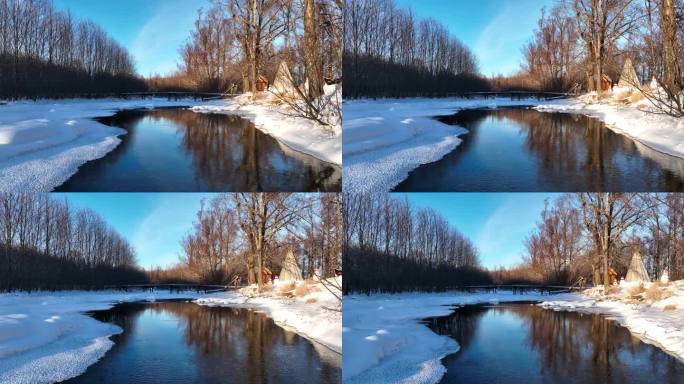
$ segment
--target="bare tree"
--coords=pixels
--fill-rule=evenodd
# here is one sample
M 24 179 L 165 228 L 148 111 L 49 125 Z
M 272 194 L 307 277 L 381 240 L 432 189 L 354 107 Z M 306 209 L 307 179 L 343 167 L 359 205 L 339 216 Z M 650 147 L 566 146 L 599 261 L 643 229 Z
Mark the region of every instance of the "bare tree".
M 608 52 L 611 47 L 616 45 L 617 41 L 636 27 L 639 17 L 633 0 L 568 0 L 570 6 L 574 12 L 578 31 L 584 43 L 587 56 L 587 76 L 588 89 L 601 93 L 601 84 Z
M 602 283 L 607 286 L 610 280 L 609 276 L 614 247 L 620 237 L 632 226 L 639 223 L 643 218 L 646 207 L 640 195 L 636 194 L 606 193 L 579 193 L 577 197 L 582 213 L 582 217 L 585 228 L 593 242 L 595 254 L 592 260 L 593 281 L 595 285 Z

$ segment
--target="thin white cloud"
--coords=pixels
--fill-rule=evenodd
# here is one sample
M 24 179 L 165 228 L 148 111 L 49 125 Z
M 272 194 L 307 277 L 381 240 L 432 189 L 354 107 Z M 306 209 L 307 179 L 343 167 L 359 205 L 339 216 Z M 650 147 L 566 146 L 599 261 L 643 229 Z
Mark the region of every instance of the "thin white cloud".
M 483 75 L 510 74 L 520 69 L 522 58 L 521 48 L 531 38 L 542 7 L 549 0 L 528 0 L 523 2 L 515 1 L 505 1 L 498 14 L 482 30 L 474 46 L 475 53 L 480 63 Z
M 182 195 L 171 194 L 169 195 L 162 195 L 153 210 L 141 221 L 132 237 L 132 243 L 135 248 L 140 264 L 146 268 L 157 266 L 168 266 L 177 262 L 180 249 L 179 243 L 182 236 L 192 228 L 192 219 L 199 205 L 199 200 L 192 204 L 186 199 L 182 199 Z
M 164 74 L 176 70 L 179 57 L 177 52 L 182 43 L 187 40 L 193 28 L 193 24 L 197 16 L 196 10 L 203 5 L 202 1 L 185 2 L 182 7 L 178 1 L 160 1 L 159 5 L 154 14 L 140 30 L 133 41 L 131 52 L 135 59 L 139 72 L 144 75 L 156 74 Z
M 543 205 L 543 197 L 531 195 L 511 194 L 504 200 L 488 218 L 475 237 L 475 243 L 481 254 L 483 264 L 490 268 L 498 266 L 512 266 L 521 262 L 524 251 L 524 240 L 534 226 L 538 215 Z

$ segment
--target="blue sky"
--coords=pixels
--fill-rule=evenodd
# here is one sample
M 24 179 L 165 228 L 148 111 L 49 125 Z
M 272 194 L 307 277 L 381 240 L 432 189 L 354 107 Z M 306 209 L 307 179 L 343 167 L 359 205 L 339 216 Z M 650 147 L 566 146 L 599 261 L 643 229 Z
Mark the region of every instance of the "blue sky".
M 188 38 L 194 26 L 198 8 L 209 8 L 209 0 L 119 0 L 113 1 L 91 0 L 54 0 L 56 6 L 64 10 L 69 9 L 76 18 L 93 20 L 101 26 L 114 38 L 128 49 L 134 57 L 139 73 L 146 76 L 155 73 L 164 74 L 176 69 L 179 58 L 178 49 Z M 478 58 L 481 72 L 485 75 L 508 74 L 518 70 L 522 59 L 521 48 L 531 37 L 542 8 L 553 5 L 557 0 L 396 0 L 399 6 L 413 8 L 417 16 L 434 18 L 445 24 L 450 31 L 472 49 Z
M 453 225 L 473 241 L 479 250 L 482 264 L 487 268 L 492 268 L 501 266 L 510 267 L 520 263 L 525 252 L 524 241 L 533 229 L 544 206 L 544 201 L 559 196 L 555 194 L 527 193 L 410 193 L 406 195 L 414 207 L 430 207 L 441 213 Z
M 396 0 L 398 5 L 405 7 L 411 6 L 417 16 L 424 18 L 431 17 L 441 22 L 449 29 L 453 36 L 457 37 L 473 50 L 478 59 L 480 72 L 488 76 L 498 74 L 508 74 L 519 70 L 522 59 L 521 47 L 530 40 L 538 19 L 544 6 L 550 7 L 558 1 L 554 0 Z
M 215 194 L 191 193 L 52 193 L 53 198 L 67 198 L 74 207 L 89 208 L 99 213 L 114 229 L 127 238 L 136 251 L 139 264 L 145 268 L 170 266 L 178 262 L 178 257 L 181 253 L 180 240 L 191 228 L 202 199 L 210 200 Z M 415 208 L 430 207 L 438 211 L 454 226 L 472 240 L 480 252 L 482 264 L 488 268 L 502 266 L 509 267 L 520 263 L 525 252 L 524 241 L 534 227 L 546 199 L 554 199 L 559 194 L 523 193 L 408 193 L 408 199 Z
M 209 8 L 209 2 L 204 0 L 54 0 L 56 7 L 62 10 L 70 9 L 73 16 L 78 19 L 89 19 L 95 22 L 105 29 L 108 34 L 128 49 L 135 59 L 138 72 L 145 76 L 156 73 L 163 74 L 176 70 L 179 59 L 178 49 L 189 37 L 193 29 L 198 9 L 202 7 Z
M 210 199 L 213 194 L 189 193 L 71 193 L 67 194 L 53 193 L 53 198 L 62 198 L 66 196 L 72 206 L 83 208 L 89 208 L 99 213 L 114 229 L 127 238 L 136 251 L 139 264 L 146 268 L 157 266 L 165 267 L 177 263 L 181 252 L 180 239 L 191 229 L 202 198 Z

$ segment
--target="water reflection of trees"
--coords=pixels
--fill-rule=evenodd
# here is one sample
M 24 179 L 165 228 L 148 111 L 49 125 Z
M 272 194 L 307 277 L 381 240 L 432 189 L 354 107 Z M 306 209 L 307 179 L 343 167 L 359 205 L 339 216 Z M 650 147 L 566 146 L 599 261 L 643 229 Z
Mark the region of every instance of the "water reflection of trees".
M 657 349 L 643 343 L 613 321 L 602 316 L 547 310 L 532 304 L 507 304 L 498 306 L 467 306 L 457 309 L 451 316 L 429 319 L 426 323 L 436 333 L 453 337 L 461 346 L 460 352 L 445 361 L 447 369 L 457 373 L 445 376 L 445 382 L 467 376 L 467 369 L 481 369 L 484 365 L 470 366 L 468 361 L 497 358 L 482 352 L 488 349 L 476 346 L 479 333 L 486 334 L 485 330 L 478 332 L 484 314 L 512 315 L 523 320 L 523 331 L 527 341 L 527 348 L 534 352 L 531 366 L 504 367 L 502 371 L 493 372 L 489 375 L 477 376 L 481 379 L 505 373 L 506 368 L 517 372 L 526 370 L 541 374 L 543 382 L 566 383 L 622 383 L 636 380 L 635 375 L 669 383 L 681 382 L 684 377 L 684 364 Z M 518 338 L 499 340 L 504 344 Z M 509 346 L 502 346 L 501 350 L 511 351 Z M 526 354 L 525 348 L 520 348 L 518 353 Z M 467 357 L 455 358 L 465 353 Z
M 640 153 L 635 142 L 626 136 L 618 134 L 606 128 L 604 123 L 596 119 L 577 114 L 553 113 L 541 113 L 522 108 L 490 110 L 488 115 L 499 120 L 509 119 L 521 125 L 521 133 L 525 138 L 525 145 L 530 152 L 535 154 L 545 177 L 549 178 L 571 171 L 575 175 L 584 179 L 579 183 L 590 190 L 605 190 L 608 179 L 612 176 L 612 182 L 633 183 L 633 179 L 626 177 L 613 177 L 622 172 L 629 171 L 630 163 L 644 175 L 643 180 L 649 185 L 664 185 L 672 186 L 672 173 L 666 170 L 654 159 L 648 157 L 648 153 Z M 609 186 L 622 190 L 629 187 L 629 184 Z
M 94 179 L 108 170 L 110 166 L 120 161 L 130 150 L 134 144 L 137 130 L 145 127 L 145 122 L 156 125 L 163 124 L 166 120 L 176 127 L 176 133 L 180 139 L 180 150 L 185 152 L 190 159 L 195 177 L 203 190 L 282 191 L 338 191 L 340 187 L 341 170 L 310 156 L 292 150 L 282 145 L 272 137 L 257 130 L 251 122 L 238 116 L 217 114 L 203 114 L 177 108 L 163 109 L 122 111 L 111 117 L 99 119 L 103 124 L 124 128 L 127 132 L 120 145 L 103 158 L 89 163 L 80 170 L 76 177 L 83 177 L 87 180 Z M 64 188 L 70 187 L 68 181 Z
M 242 371 L 232 373 L 232 377 L 243 377 L 248 383 L 279 382 L 293 382 L 294 378 L 288 377 L 288 371 L 282 366 L 299 366 L 297 372 L 305 382 L 338 382 L 340 375 L 339 366 L 322 360 L 310 342 L 278 326 L 270 319 L 263 314 L 245 309 L 231 308 L 211 308 L 192 304 L 172 302 L 160 302 L 149 307 L 149 311 L 170 313 L 184 322 L 184 338 L 187 345 L 193 347 L 197 352 L 197 364 L 204 372 L 223 371 L 227 362 L 233 362 L 233 367 L 239 366 Z
M 599 315 L 585 315 L 569 312 L 556 312 L 532 305 L 513 305 L 505 309 L 526 320 L 528 327 L 528 341 L 530 346 L 539 353 L 543 369 L 555 377 L 574 377 L 579 376 L 596 383 L 621 383 L 630 381 L 630 363 L 624 359 L 639 359 L 647 361 L 653 372 L 662 372 L 672 377 L 680 377 L 683 371 L 681 366 L 672 365 L 673 359 L 654 348 L 647 347 L 624 328 L 620 327 L 613 321 Z M 676 369 L 680 370 L 678 375 Z
M 313 158 L 285 148 L 275 139 L 255 129 L 252 123 L 245 119 L 233 115 L 199 114 L 184 110 L 173 109 L 152 111 L 150 117 L 171 120 L 182 128 L 178 133 L 182 135 L 182 147 L 192 156 L 194 167 L 211 190 L 239 189 L 260 190 L 279 190 L 290 187 L 294 190 L 314 190 L 322 188 L 323 179 L 329 176 L 332 167 Z
M 653 189 L 675 191 L 684 189 L 684 163 L 679 159 L 663 155 L 638 144 L 626 136 L 615 133 L 598 120 L 580 114 L 544 113 L 524 108 L 487 109 L 465 110 L 451 116 L 438 117 L 443 122 L 468 128 L 469 132 L 460 146 L 441 160 L 414 170 L 407 179 L 398 186 L 396 190 L 425 189 L 424 185 L 446 182 L 450 179 L 461 180 L 458 175 L 471 176 L 471 169 L 453 172 L 462 161 L 476 161 L 477 153 L 488 149 L 476 147 L 479 135 L 484 135 L 484 130 L 493 126 L 518 127 L 518 134 L 522 138 L 523 154 L 512 159 L 529 158 L 533 165 L 529 171 L 534 171 L 540 185 L 562 190 L 577 188 L 584 190 L 618 190 L 623 191 Z M 464 187 L 456 181 L 458 189 Z M 494 140 L 490 136 L 485 141 Z M 491 156 L 501 156 L 494 152 Z M 483 168 L 484 173 L 491 172 Z

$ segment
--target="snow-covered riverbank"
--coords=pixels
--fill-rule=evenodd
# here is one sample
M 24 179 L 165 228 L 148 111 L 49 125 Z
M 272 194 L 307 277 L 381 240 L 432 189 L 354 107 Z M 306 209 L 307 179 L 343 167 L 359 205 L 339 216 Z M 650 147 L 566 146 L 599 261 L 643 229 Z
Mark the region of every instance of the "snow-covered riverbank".
M 625 286 L 608 298 L 595 295 L 590 291 L 583 294 L 563 294 L 551 296 L 536 294 L 515 295 L 509 292 L 501 292 L 494 294 L 467 294 L 458 292 L 444 293 L 410 293 L 390 295 L 353 295 L 344 297 L 345 309 L 343 327 L 344 342 L 343 379 L 344 383 L 438 383 L 445 371 L 440 359 L 459 350 L 458 343 L 449 337 L 437 335 L 419 322 L 424 318 L 450 315 L 454 305 L 524 301 L 538 301 L 543 308 L 600 314 L 616 321 L 643 341 L 657 346 L 666 352 L 684 361 L 684 280 L 670 284 L 661 290 L 672 292 L 670 296 L 651 301 L 636 301 L 630 293 L 631 286 Z
M 462 141 L 460 137 L 468 132 L 465 128 L 444 124 L 433 117 L 456 114 L 457 110 L 479 108 L 494 108 L 508 106 L 535 106 L 540 104 L 538 100 L 482 99 L 469 100 L 452 98 L 445 99 L 390 99 L 345 101 L 343 105 L 344 114 L 343 129 L 343 154 L 344 158 L 343 187 L 345 191 L 363 192 L 370 191 L 389 191 L 407 177 L 410 171 L 421 165 L 437 161 L 457 147 Z
M 357 192 L 372 191 L 389 191 L 407 177 L 409 172 L 421 165 L 437 161 L 456 148 L 462 142 L 462 136 L 468 133 L 467 129 L 438 122 L 434 117 L 453 114 L 464 109 L 505 107 L 510 106 L 529 106 L 543 112 L 577 113 L 594 117 L 604 122 L 611 128 L 654 150 L 678 157 L 684 158 L 684 120 L 646 112 L 643 103 L 627 106 L 608 102 L 592 103 L 586 98 L 568 99 L 550 101 L 497 99 L 477 100 L 453 99 L 401 99 L 359 100 L 345 102 L 343 131 L 344 159 L 343 182 L 344 190 Z
M 576 113 L 585 115 L 599 119 L 616 132 L 623 134 L 652 149 L 675 157 L 684 158 L 684 119 L 647 111 L 647 99 L 633 105 L 629 105 L 607 102 L 589 102 L 590 98 L 582 97 L 578 99 L 563 100 L 559 103 L 546 103 L 538 106 L 534 109 L 545 112 L 553 112 Z
M 279 288 L 277 283 L 273 292 L 259 295 L 255 293 L 254 287 L 245 289 L 235 292 L 226 292 L 214 294 L 196 300 L 196 304 L 211 306 L 235 306 L 251 308 L 264 313 L 281 326 L 326 346 L 336 352 L 342 353 L 342 312 L 341 303 L 328 291 L 319 284 L 310 286 L 308 293 L 294 297 L 283 297 L 278 295 Z M 338 285 L 341 286 L 341 277 L 338 277 Z
M 468 294 L 457 292 L 445 293 L 409 293 L 389 295 L 359 295 L 345 296 L 343 330 L 344 339 L 343 354 L 343 382 L 348 383 L 437 383 L 446 371 L 440 360 L 445 356 L 458 351 L 459 345 L 451 338 L 435 334 L 419 321 L 429 317 L 445 316 L 451 313 L 454 305 L 474 304 L 492 302 L 531 301 L 542 301 L 546 296 L 535 294 L 516 295 L 505 292 L 494 294 Z M 563 295 L 555 297 L 572 299 L 572 295 Z
M 663 287 L 654 287 L 652 292 L 661 291 L 652 295 L 662 295 L 662 299 L 644 300 L 633 294 L 640 289 L 636 289 L 634 284 L 624 284 L 618 288 L 617 292 L 606 297 L 594 293 L 590 289 L 582 295 L 576 295 L 545 301 L 540 305 L 549 309 L 601 314 L 613 319 L 626 328 L 641 340 L 654 345 L 684 362 L 684 280 L 680 280 Z M 650 288 L 652 284 L 645 284 L 646 291 Z M 649 293 L 645 292 L 640 295 L 648 297 Z
M 193 292 L 171 293 L 164 291 L 127 293 L 117 292 L 83 292 L 77 291 L 0 294 L 0 383 L 14 384 L 25 383 L 50 383 L 62 381 L 82 374 L 89 366 L 100 360 L 114 344 L 108 337 L 123 331 L 114 324 L 102 323 L 87 315 L 86 312 L 108 309 L 121 302 L 150 301 L 169 299 L 190 299 L 199 305 L 218 306 L 234 306 L 254 309 L 267 315 L 281 326 L 328 347 L 339 354 L 343 348 L 341 335 L 342 317 L 340 304 L 329 292 L 311 287 L 309 294 L 294 298 L 284 298 L 250 295 L 249 288 L 241 291 L 209 294 L 198 294 Z
M 233 99 L 215 101 L 195 106 L 191 108 L 194 112 L 237 114 L 246 118 L 253 122 L 258 129 L 276 138 L 282 143 L 295 150 L 315 157 L 321 160 L 338 165 L 342 165 L 342 125 L 338 122 L 324 126 L 312 120 L 292 116 L 293 113 L 288 106 L 278 102 L 276 98 L 270 94 L 256 102 L 251 101 L 248 95 L 239 96 Z
M 128 109 L 186 106 L 198 112 L 239 114 L 253 122 L 257 128 L 272 136 L 288 147 L 340 166 L 342 159 L 341 126 L 325 127 L 305 119 L 286 116 L 284 106 L 246 103 L 243 97 L 229 100 L 196 101 L 188 99 L 175 101 L 163 99 L 125 100 L 117 99 L 86 100 L 76 99 L 11 102 L 0 106 L 0 191 L 23 191 L 48 192 L 65 182 L 85 163 L 102 157 L 114 149 L 121 141 L 120 136 L 125 134 L 124 130 L 103 125 L 92 118 L 110 116 L 118 111 Z
M 114 344 L 108 337 L 123 331 L 117 325 L 99 322 L 83 312 L 108 309 L 120 302 L 149 301 L 164 299 L 197 298 L 195 293 L 172 294 L 168 292 L 144 292 L 132 293 L 110 292 L 71 292 L 0 294 L 0 383 L 49 383 L 61 381 L 80 375 L 91 365 L 100 359 Z

